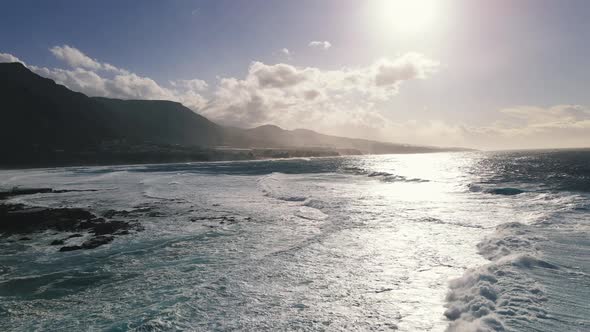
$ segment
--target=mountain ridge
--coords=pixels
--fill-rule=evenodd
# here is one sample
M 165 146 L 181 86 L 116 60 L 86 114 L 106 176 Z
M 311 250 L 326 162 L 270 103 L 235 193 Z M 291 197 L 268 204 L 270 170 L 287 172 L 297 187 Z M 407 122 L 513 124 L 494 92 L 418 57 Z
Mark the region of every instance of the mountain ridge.
M 94 155 L 89 162 L 107 162 L 99 159 L 114 151 L 122 155 L 150 153 L 149 162 L 174 150 L 175 155 L 182 150 L 182 160 L 214 160 L 218 158 L 231 159 L 231 155 L 220 156 L 215 152 L 219 147 L 257 150 L 264 149 L 307 150 L 306 154 L 312 154 L 311 150 L 316 149 L 321 156 L 331 149 L 337 154 L 406 153 L 416 153 L 467 150 L 459 148 L 444 148 L 417 146 L 327 135 L 306 129 L 286 130 L 271 124 L 250 128 L 225 127 L 212 121 L 177 102 L 164 100 L 126 100 L 102 97 L 89 97 L 34 73 L 21 63 L 0 63 L 0 152 L 3 157 L 0 165 L 17 164 L 20 159 L 24 164 L 38 165 L 47 164 L 44 159 L 51 159 L 51 164 L 60 164 L 60 157 L 64 160 L 63 164 L 70 164 L 63 155 L 72 152 Z M 240 155 L 235 158 L 256 158 L 256 155 Z M 169 157 L 162 157 L 164 163 Z M 118 157 L 106 158 L 112 160 Z

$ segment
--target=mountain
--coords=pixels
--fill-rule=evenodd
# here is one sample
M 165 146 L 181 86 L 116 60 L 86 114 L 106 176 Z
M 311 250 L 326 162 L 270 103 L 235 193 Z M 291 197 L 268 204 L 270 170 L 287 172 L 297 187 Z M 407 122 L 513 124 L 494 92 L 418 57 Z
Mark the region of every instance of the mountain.
M 34 74 L 21 64 L 17 63 L 0 63 L 0 149 L 5 150 L 29 148 L 33 146 L 42 145 L 69 148 L 76 148 L 99 143 L 103 139 L 116 136 L 108 122 L 107 113 L 102 106 L 83 94 L 71 91 L 49 79 Z
M 215 146 L 223 143 L 223 128 L 177 102 L 154 100 L 124 100 L 95 97 L 91 101 L 98 103 L 105 109 L 118 138 L 129 142 L 138 143 L 150 142 L 160 144 L 176 144 L 190 146 Z
M 0 166 L 23 166 L 157 162 L 232 159 L 250 159 L 261 156 L 247 150 L 281 149 L 291 151 L 298 150 L 297 155 L 321 155 L 375 153 L 408 153 L 449 151 L 458 150 L 387 143 L 325 135 L 305 129 L 287 130 L 271 125 L 248 129 L 221 126 L 196 113 L 179 103 L 159 100 L 123 100 L 88 96 L 71 90 L 32 72 L 20 63 L 0 63 Z M 293 156 L 288 151 L 279 156 Z M 243 152 L 227 152 L 234 148 Z
M 0 104 L 2 108 L 0 115 L 0 136 L 2 148 L 24 148 L 32 146 L 46 145 L 59 148 L 80 148 L 95 145 L 110 140 L 123 140 L 132 143 L 145 143 L 213 146 L 221 143 L 223 131 L 221 127 L 178 103 L 167 101 L 125 100 L 91 97 L 70 90 L 49 79 L 36 75 L 20 63 L 0 63 Z

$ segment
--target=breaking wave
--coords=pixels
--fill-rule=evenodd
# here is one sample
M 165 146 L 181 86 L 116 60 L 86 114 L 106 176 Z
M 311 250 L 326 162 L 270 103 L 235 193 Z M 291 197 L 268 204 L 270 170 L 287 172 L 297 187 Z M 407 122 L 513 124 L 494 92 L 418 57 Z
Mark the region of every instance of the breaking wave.
M 384 182 L 414 182 L 418 183 L 425 182 L 430 182 L 429 180 L 418 178 L 411 178 L 404 176 L 383 171 L 372 171 L 357 167 L 345 167 L 341 169 L 344 173 L 349 174 L 361 176 L 366 176 L 370 178 L 375 178 L 380 180 Z
M 294 193 L 295 188 L 287 182 L 285 178 L 285 174 L 276 172 L 266 176 L 262 177 L 258 182 L 259 187 L 265 196 L 284 201 L 293 202 L 302 202 L 307 200 L 309 196 L 306 196 Z
M 535 244 L 545 239 L 531 231 L 530 226 L 515 222 L 499 225 L 494 235 L 486 238 L 478 244 L 478 251 L 484 257 L 490 260 L 489 264 L 469 270 L 461 277 L 450 282 L 450 290 L 447 296 L 447 309 L 444 315 L 452 321 L 446 331 L 506 331 L 505 322 L 509 320 L 511 324 L 526 323 L 536 320 L 549 318 L 543 306 L 547 299 L 544 288 L 534 279 L 529 276 L 526 270 L 537 269 L 560 269 L 557 265 L 545 260 Z

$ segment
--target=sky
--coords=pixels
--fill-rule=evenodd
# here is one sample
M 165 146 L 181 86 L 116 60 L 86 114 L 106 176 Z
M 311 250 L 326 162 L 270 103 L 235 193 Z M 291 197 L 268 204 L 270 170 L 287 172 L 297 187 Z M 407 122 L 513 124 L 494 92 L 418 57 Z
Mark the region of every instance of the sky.
M 242 127 L 275 124 L 287 129 L 305 128 L 331 134 L 413 144 L 498 149 L 590 147 L 590 1 L 582 0 L 365 0 L 277 0 L 63 1 L 0 0 L 0 62 L 20 61 L 37 73 L 86 95 L 130 99 L 162 99 L 175 100 L 218 123 Z

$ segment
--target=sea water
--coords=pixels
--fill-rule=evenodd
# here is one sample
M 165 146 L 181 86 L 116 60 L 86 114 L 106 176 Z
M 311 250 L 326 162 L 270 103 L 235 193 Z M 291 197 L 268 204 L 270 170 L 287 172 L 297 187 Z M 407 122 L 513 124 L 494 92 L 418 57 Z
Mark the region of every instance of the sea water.
M 97 190 L 28 195 L 11 198 L 8 202 L 48 207 L 82 207 L 100 216 L 110 210 L 150 210 L 136 219 L 145 227 L 143 231 L 115 238 L 113 243 L 91 250 L 61 252 L 49 242 L 64 235 L 51 232 L 31 235 L 32 241 L 18 241 L 18 236 L 0 238 L 0 331 L 167 331 L 171 330 L 320 331 L 590 331 L 590 150 L 564 151 L 481 152 L 370 156 L 231 162 L 99 167 L 82 167 L 0 171 L 0 190 L 21 186 Z

